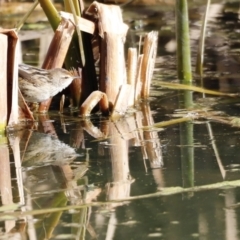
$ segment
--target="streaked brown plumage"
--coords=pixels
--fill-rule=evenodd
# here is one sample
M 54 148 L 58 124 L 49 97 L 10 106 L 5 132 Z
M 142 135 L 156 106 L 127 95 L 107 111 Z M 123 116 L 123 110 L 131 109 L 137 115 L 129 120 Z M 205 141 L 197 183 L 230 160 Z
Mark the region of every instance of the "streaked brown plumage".
M 75 77 L 70 74 L 66 69 L 58 68 L 47 70 L 42 69 L 23 64 L 19 64 L 19 87 L 21 92 L 23 96 L 27 102 L 41 102 L 46 100 L 54 96 L 68 86 L 72 82 Z

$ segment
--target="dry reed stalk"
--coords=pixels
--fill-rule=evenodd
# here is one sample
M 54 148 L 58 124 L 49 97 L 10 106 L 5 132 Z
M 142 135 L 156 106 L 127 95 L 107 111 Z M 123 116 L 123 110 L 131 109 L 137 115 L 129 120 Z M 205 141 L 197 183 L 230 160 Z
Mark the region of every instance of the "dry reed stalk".
M 143 56 L 141 74 L 141 79 L 142 83 L 141 96 L 143 98 L 147 98 L 149 97 L 150 89 L 151 82 L 153 73 L 156 56 L 157 52 L 157 48 L 158 32 L 156 31 L 152 31 L 145 36 L 143 48 Z
M 10 125 L 17 124 L 19 116 L 18 97 L 18 57 L 16 49 L 18 44 L 19 44 L 17 32 L 12 29 L 0 29 L 0 33 L 3 38 L 7 39 L 7 46 L 2 43 L 0 44 L 1 48 L 2 57 L 0 61 L 1 61 L 1 69 L 2 67 L 0 74 L 1 90 L 6 92 L 1 92 L 0 97 L 0 105 L 6 104 L 7 109 L 4 110 L 3 106 L 0 106 L 0 115 L 2 115 L 0 118 L 0 125 L 2 124 L 3 118 L 6 118 L 7 124 Z M 6 113 L 3 113 L 7 110 L 5 117 L 1 117 Z M 6 82 L 4 83 L 2 82 L 4 77 Z M 2 98 L 7 98 L 5 100 Z M 1 125 L 0 128 L 1 130 Z
M 127 83 L 131 85 L 133 90 L 129 100 L 129 106 L 133 106 L 135 101 L 135 97 L 136 85 L 137 65 L 137 49 L 135 48 L 129 48 L 128 50 L 127 67 Z
M 18 90 L 18 94 L 19 98 L 18 96 L 19 113 L 19 120 L 23 120 L 27 119 L 33 121 L 34 121 L 34 118 L 32 113 L 24 99 L 20 91 L 21 90 Z
M 54 36 L 48 50 L 47 55 L 43 64 L 42 67 L 44 69 L 60 68 L 62 67 L 71 42 L 72 41 L 72 37 L 75 30 L 75 27 L 73 23 L 69 20 L 62 18 L 62 19 L 58 27 L 55 32 Z M 52 98 L 49 99 L 41 103 L 39 107 L 39 112 L 47 112 L 50 106 Z
M 60 106 L 59 113 L 63 113 L 64 109 L 65 97 L 64 93 L 61 97 L 60 104 Z
M 92 15 L 95 20 L 98 19 L 98 25 L 99 35 L 101 39 L 100 48 L 100 81 L 99 83 L 100 91 L 105 92 L 109 98 L 110 110 L 114 104 L 122 84 L 126 83 L 126 73 L 124 55 L 124 43 L 128 27 L 127 25 L 123 23 L 121 10 L 118 6 L 112 5 L 107 5 L 99 3 L 95 1 L 89 7 L 86 12 L 87 15 Z
M 69 106 L 73 107 L 74 105 L 74 99 L 77 99 L 78 103 L 80 100 L 80 98 L 83 92 L 83 82 L 82 84 L 83 77 L 82 68 L 78 68 L 78 69 L 79 70 L 75 69 L 70 70 L 71 74 L 74 76 L 79 76 L 79 78 L 74 79 L 70 85 L 69 87 L 72 98 L 71 99 L 71 105 Z
M 143 59 L 143 55 L 141 55 L 143 54 L 139 55 L 138 59 L 137 68 L 138 69 L 136 77 L 135 93 L 134 99 L 136 104 L 137 101 L 138 102 L 141 96 L 142 83 L 141 80 L 142 65 Z
M 129 106 L 129 96 L 133 95 L 132 94 L 133 88 L 133 86 L 128 84 L 123 84 L 122 86 L 121 84 L 120 90 L 116 99 L 115 103 L 113 107 L 113 110 L 111 114 L 111 118 L 116 120 L 118 118 L 124 115 L 126 111 Z
M 92 110 L 99 102 L 99 106 L 101 111 L 103 115 L 109 115 L 109 102 L 106 94 L 100 91 L 95 91 L 90 94 L 90 95 L 84 102 L 81 106 L 80 109 L 79 113 L 81 117 L 86 117 L 90 116 Z
M 4 132 L 5 128 L 7 125 L 8 105 L 7 96 L 7 55 L 8 43 L 8 39 L 7 35 L 3 34 L 0 34 L 0 43 L 1 49 L 0 68 L 0 86 L 1 84 L 0 93 L 0 133 L 3 132 Z

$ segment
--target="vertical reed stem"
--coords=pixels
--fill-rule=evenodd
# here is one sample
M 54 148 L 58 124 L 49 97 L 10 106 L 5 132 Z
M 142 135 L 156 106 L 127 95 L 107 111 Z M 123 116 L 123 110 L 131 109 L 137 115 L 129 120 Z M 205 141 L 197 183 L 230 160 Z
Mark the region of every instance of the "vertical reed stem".
M 177 44 L 177 67 L 178 77 L 181 83 L 187 84 L 192 82 L 191 61 L 190 45 L 189 32 L 188 9 L 187 0 L 176 0 L 176 24 L 177 32 L 176 30 Z

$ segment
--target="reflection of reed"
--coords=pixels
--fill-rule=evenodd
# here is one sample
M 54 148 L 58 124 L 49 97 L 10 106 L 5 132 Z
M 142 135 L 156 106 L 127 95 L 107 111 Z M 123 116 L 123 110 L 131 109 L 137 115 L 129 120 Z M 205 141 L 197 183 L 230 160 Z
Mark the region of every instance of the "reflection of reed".
M 146 156 L 149 160 L 151 165 L 151 168 L 158 168 L 162 166 L 163 165 L 162 156 L 161 145 L 160 140 L 158 136 L 158 132 L 155 130 L 146 130 L 148 131 L 143 131 L 143 136 L 144 144 L 143 148 L 144 148 L 143 152 L 145 152 Z M 141 106 L 143 114 L 142 125 L 145 126 L 150 126 L 154 124 L 154 120 L 153 120 L 150 107 L 148 103 L 143 103 Z
M 112 166 L 112 181 L 111 183 L 107 183 L 107 198 L 110 200 L 117 199 L 126 198 L 130 196 L 130 188 L 132 181 L 129 171 L 128 150 L 128 142 L 122 137 L 122 133 L 120 132 L 119 131 L 120 127 L 115 123 L 110 121 L 109 126 L 109 130 L 111 137 L 109 141 L 110 145 L 111 145 L 110 150 L 110 154 Z M 119 203 L 115 204 L 119 206 Z
M 23 166 L 33 166 L 47 164 L 55 164 L 62 165 L 68 163 L 73 160 L 77 157 L 77 155 L 74 149 L 66 144 L 55 138 L 49 135 L 43 134 L 44 133 L 33 132 L 22 161 L 23 161 Z

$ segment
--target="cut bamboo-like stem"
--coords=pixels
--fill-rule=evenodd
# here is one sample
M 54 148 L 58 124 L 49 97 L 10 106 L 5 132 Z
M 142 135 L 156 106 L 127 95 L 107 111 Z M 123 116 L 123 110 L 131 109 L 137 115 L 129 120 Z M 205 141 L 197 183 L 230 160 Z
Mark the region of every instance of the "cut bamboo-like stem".
M 71 21 L 63 18 L 55 32 L 54 36 L 48 50 L 48 52 L 44 62 L 42 66 L 42 68 L 46 69 L 57 68 L 61 68 L 63 65 L 69 46 L 70 45 L 75 28 Z M 39 112 L 47 112 L 50 106 L 52 99 L 53 98 L 51 98 L 39 104 Z
M 157 31 L 153 31 L 149 33 L 148 33 L 145 38 L 144 40 L 143 51 L 143 56 L 141 74 L 142 88 L 141 93 L 141 97 L 143 98 L 147 98 L 149 97 L 150 89 L 151 82 L 153 73 L 156 56 L 157 52 L 157 47 L 158 33 Z
M 111 116 L 111 118 L 113 118 L 115 119 L 124 115 L 126 111 L 129 106 L 129 101 L 128 103 L 129 97 L 129 95 L 130 97 L 132 92 L 133 86 L 128 84 L 123 84 L 120 89 L 119 93 L 115 102 Z
M 0 34 L 0 43 L 1 49 L 0 68 L 0 82 L 1 86 L 0 91 L 0 135 L 4 131 L 7 124 L 7 115 L 8 111 L 7 96 L 7 58 L 8 40 L 8 36 L 4 34 Z
M 80 109 L 80 116 L 86 117 L 90 116 L 92 110 L 99 102 L 99 104 L 102 114 L 107 115 L 109 114 L 109 104 L 108 99 L 106 94 L 100 91 L 95 91 L 90 94 L 90 95 L 84 102 L 81 106 Z
M 143 55 L 141 54 L 140 56 L 139 54 L 137 66 L 138 71 L 136 77 L 135 93 L 134 99 L 136 103 L 140 98 L 141 94 L 142 83 L 141 80 L 142 62 L 143 60 Z
M 126 34 L 128 29 L 127 25 L 123 23 L 121 10 L 119 6 L 102 4 L 95 1 L 95 2 L 91 4 L 85 14 L 93 15 L 98 21 L 98 28 L 101 39 L 100 52 L 101 56 L 100 61 L 100 76 L 99 87 L 101 91 L 106 93 L 109 100 L 110 107 L 111 109 L 115 102 L 120 89 L 121 85 L 126 83 L 126 73 L 124 55 L 124 43 Z
M 61 68 L 63 65 L 68 49 L 72 39 L 73 34 L 75 30 L 75 27 L 71 21 L 63 18 L 62 19 L 58 27 L 55 32 L 54 36 L 49 47 L 44 63 L 42 64 L 42 68 L 47 69 L 57 68 Z
M 65 97 L 65 95 L 63 94 L 60 101 L 60 108 L 59 112 L 62 113 L 63 113 L 64 109 Z
M 136 81 L 137 69 L 137 49 L 135 48 L 129 48 L 128 51 L 127 73 L 127 83 L 131 85 L 133 90 L 131 96 L 129 98 L 129 105 L 132 106 L 134 105 L 135 99 L 134 100 L 135 92 Z
M 95 31 L 95 24 L 91 21 L 88 20 L 81 17 L 77 17 L 77 24 L 80 30 L 87 33 L 93 34 Z M 74 19 L 72 14 L 67 12 L 60 11 L 60 16 L 66 19 L 68 19 L 72 21 L 73 23 L 74 21 Z

